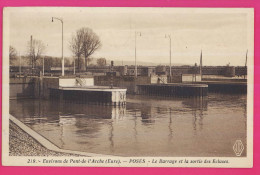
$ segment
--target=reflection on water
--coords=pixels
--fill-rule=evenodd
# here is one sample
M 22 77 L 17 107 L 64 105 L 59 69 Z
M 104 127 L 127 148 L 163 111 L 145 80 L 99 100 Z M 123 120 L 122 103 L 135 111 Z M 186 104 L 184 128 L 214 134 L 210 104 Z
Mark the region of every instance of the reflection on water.
M 210 94 L 208 98 L 175 99 L 159 97 L 135 96 L 127 95 L 127 103 L 126 107 L 101 106 L 84 104 L 77 104 L 65 102 L 27 99 L 28 100 L 10 100 L 10 113 L 27 125 L 42 135 L 61 148 L 97 153 L 127 156 L 235 156 L 232 147 L 236 140 L 242 140 L 245 147 L 246 135 L 246 95 L 239 96 L 235 95 L 224 95 Z M 245 152 L 241 155 L 246 156 Z

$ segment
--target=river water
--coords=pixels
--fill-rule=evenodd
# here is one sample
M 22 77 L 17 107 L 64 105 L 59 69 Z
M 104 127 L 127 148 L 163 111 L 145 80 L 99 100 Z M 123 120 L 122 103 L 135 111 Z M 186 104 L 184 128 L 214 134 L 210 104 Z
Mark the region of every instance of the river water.
M 28 99 L 18 100 L 10 100 L 10 113 L 31 128 L 61 148 L 94 153 L 125 156 L 188 156 L 192 157 L 209 156 L 231 157 L 236 156 L 233 150 L 233 146 L 236 140 L 241 140 L 245 148 L 241 156 L 246 156 L 246 122 L 247 118 L 246 113 L 246 95 L 216 94 L 210 93 L 208 97 L 203 99 L 195 98 L 182 99 L 158 97 L 139 96 L 127 95 L 127 107 L 95 106 L 97 105 L 79 104 L 49 100 Z

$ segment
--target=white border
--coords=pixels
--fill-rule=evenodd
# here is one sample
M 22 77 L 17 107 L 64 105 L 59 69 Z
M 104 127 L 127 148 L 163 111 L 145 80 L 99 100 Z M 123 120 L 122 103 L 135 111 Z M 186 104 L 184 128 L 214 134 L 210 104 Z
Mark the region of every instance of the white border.
M 23 10 L 36 11 L 40 8 L 49 11 L 49 10 L 65 8 L 71 11 L 78 11 L 83 7 L 13 7 L 4 8 L 3 17 L 3 60 L 2 95 L 2 137 L 2 163 L 6 166 L 88 166 L 111 167 L 188 167 L 220 167 L 225 168 L 229 167 L 238 168 L 249 168 L 253 166 L 253 102 L 254 68 L 254 8 L 174 8 L 175 12 L 178 13 L 185 13 L 189 12 L 196 13 L 246 13 L 248 21 L 248 47 L 248 75 L 247 116 L 247 157 L 236 157 L 232 158 L 228 157 L 143 157 L 145 158 L 128 157 L 110 158 L 114 160 L 120 160 L 121 164 L 113 163 L 68 163 L 64 162 L 67 159 L 80 159 L 77 157 L 29 157 L 9 156 L 9 62 L 8 58 L 9 56 L 8 52 L 9 48 L 9 18 L 10 12 L 18 10 Z M 150 163 L 154 160 L 161 160 L 159 159 L 175 160 L 178 162 L 185 159 L 190 160 L 220 159 L 230 161 L 226 164 L 210 163 L 206 164 L 202 163 L 186 164 L 177 163 L 175 164 L 167 163 L 169 164 Z M 89 7 L 88 10 L 94 13 L 96 9 L 100 10 L 104 9 L 114 13 L 127 11 L 131 10 L 131 12 L 138 10 L 139 13 L 140 7 L 136 8 L 125 7 L 127 8 L 95 7 L 97 8 Z M 143 14 L 152 9 L 154 12 L 159 13 L 166 10 L 173 9 L 173 8 L 154 8 L 151 7 L 147 8 L 141 8 Z M 47 158 L 48 159 L 62 159 L 63 163 L 43 163 L 42 161 Z M 145 159 L 145 163 L 128 163 L 132 159 Z M 28 159 L 34 159 L 41 162 L 34 164 L 27 163 Z M 106 160 L 109 158 L 99 157 L 95 157 L 93 158 L 80 158 L 83 159 L 89 160 L 96 159 L 102 159 Z

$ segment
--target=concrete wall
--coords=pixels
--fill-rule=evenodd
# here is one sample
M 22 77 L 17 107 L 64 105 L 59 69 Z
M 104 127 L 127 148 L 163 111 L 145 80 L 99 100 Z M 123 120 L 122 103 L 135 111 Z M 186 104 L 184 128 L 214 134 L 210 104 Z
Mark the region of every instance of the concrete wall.
M 49 89 L 52 88 L 58 88 L 59 86 L 59 80 L 56 76 L 56 78 L 46 78 L 40 77 L 42 78 L 36 77 L 32 78 L 10 78 L 10 98 L 38 98 L 42 96 L 43 97 L 48 98 L 49 96 Z
M 112 102 L 117 104 L 114 106 L 119 106 L 117 105 L 121 103 L 122 105 L 124 103 L 125 105 L 126 101 L 126 91 L 113 91 L 112 94 Z
M 132 76 L 117 77 L 113 76 L 112 80 L 110 76 L 95 76 L 94 79 L 94 85 L 99 86 L 110 86 L 111 84 L 112 83 L 114 87 L 118 87 L 127 88 L 127 93 L 133 94 L 136 93 L 137 89 L 136 85 L 145 84 L 158 84 L 158 76 L 139 76 L 136 78 Z M 160 76 L 160 80 L 161 78 L 166 84 L 167 82 L 167 76 Z M 159 82 L 162 83 L 162 81 Z
M 59 86 L 64 87 L 68 87 L 81 86 L 78 82 L 76 78 L 60 78 L 59 81 Z M 83 84 L 83 86 L 94 86 L 94 78 L 78 78 Z
M 10 78 L 10 98 L 39 98 L 41 97 L 46 99 L 50 98 L 50 94 L 54 95 L 56 94 L 52 94 L 51 89 L 59 89 L 60 86 L 66 87 L 79 86 L 79 84 L 77 83 L 75 78 L 61 78 L 61 79 L 57 77 L 37 77 L 33 78 Z M 118 91 L 114 92 L 111 92 L 112 98 L 112 102 L 117 102 L 121 103 L 125 101 L 125 91 Z M 117 81 L 117 86 L 122 85 L 122 87 L 127 87 L 134 90 L 135 86 L 131 81 L 132 80 L 128 81 L 121 80 Z M 94 78 L 80 78 L 86 83 L 85 86 L 93 86 L 94 84 Z M 142 83 L 146 81 L 147 77 L 143 78 L 139 78 L 138 83 Z M 105 76 L 104 80 L 103 85 L 107 85 L 109 83 Z M 58 93 L 58 90 L 57 92 L 54 93 Z
M 50 95 L 50 88 L 59 88 L 59 78 L 43 78 L 41 83 L 42 83 L 42 89 L 43 89 L 40 95 L 41 95 L 41 97 L 48 99 Z M 42 79 L 37 79 L 40 80 Z
M 35 87 L 34 80 L 33 78 L 10 78 L 9 87 L 9 95 L 10 99 L 23 98 L 33 98 L 35 97 L 34 90 Z
M 169 76 L 168 79 L 168 83 L 175 83 L 190 82 L 199 82 L 201 81 L 201 77 L 200 74 L 184 74 L 180 75 L 174 75 L 170 78 Z
M 85 90 L 65 89 L 59 90 L 55 89 L 51 89 L 51 93 L 55 95 L 50 96 L 52 97 L 59 98 L 60 100 L 64 100 L 66 102 L 85 103 L 99 105 L 107 105 L 118 106 L 122 106 L 126 104 L 126 89 L 94 89 L 94 88 L 90 90 Z M 60 94 L 57 97 L 56 94 Z
M 151 80 L 150 81 L 150 77 L 138 77 L 136 80 L 135 77 L 113 77 L 111 80 L 111 77 L 107 76 L 97 76 L 95 77 L 94 78 L 94 85 L 99 86 L 110 86 L 112 81 L 112 83 L 114 87 L 118 87 L 127 88 L 127 93 L 134 94 L 136 90 L 136 85 L 139 84 L 150 84 Z
M 170 97 L 168 96 L 175 97 L 200 97 L 207 96 L 208 89 L 208 85 L 201 84 L 203 85 L 195 84 L 185 84 L 179 83 L 181 84 L 175 83 L 177 84 L 170 84 L 172 85 L 167 84 L 163 84 L 143 85 L 139 85 L 137 86 L 138 88 L 137 94 L 144 95 L 159 96 L 163 96 Z
M 168 75 L 168 83 L 181 83 L 182 81 L 182 75 L 172 75 L 170 78 Z
M 151 78 L 150 84 L 166 84 L 168 82 L 167 77 L 166 75 L 162 75 L 160 76 L 153 76 L 149 77 Z
M 64 87 L 72 87 L 77 85 L 76 80 L 75 78 L 70 78 L 72 79 L 59 79 L 59 86 Z
M 182 82 L 196 82 L 201 81 L 201 76 L 198 74 L 195 75 L 191 74 L 183 74 L 182 77 Z
M 39 77 L 35 79 L 34 95 L 37 99 L 38 98 L 42 97 L 48 99 L 50 95 L 50 89 L 59 89 L 60 85 L 62 87 L 66 87 L 81 86 L 76 82 L 76 78 L 68 78 L 50 77 Z M 94 84 L 94 79 L 92 78 L 80 78 L 85 84 L 85 86 L 93 86 Z

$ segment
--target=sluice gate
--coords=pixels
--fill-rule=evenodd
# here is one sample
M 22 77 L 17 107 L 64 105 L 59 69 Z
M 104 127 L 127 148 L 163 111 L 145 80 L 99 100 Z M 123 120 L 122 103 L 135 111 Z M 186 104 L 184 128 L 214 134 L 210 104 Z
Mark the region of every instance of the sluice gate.
M 200 84 L 191 84 L 178 83 L 174 84 L 159 84 L 141 85 L 137 85 L 137 94 L 142 95 L 156 96 L 175 97 L 202 97 L 207 96 L 208 92 L 208 85 Z

